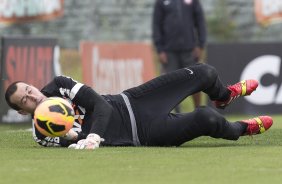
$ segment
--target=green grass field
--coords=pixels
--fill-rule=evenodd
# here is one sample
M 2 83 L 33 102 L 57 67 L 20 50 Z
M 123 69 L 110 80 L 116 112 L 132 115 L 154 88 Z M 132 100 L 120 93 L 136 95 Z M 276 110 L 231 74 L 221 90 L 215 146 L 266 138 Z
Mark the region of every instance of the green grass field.
M 236 183 L 240 184 L 275 183 L 281 183 L 282 161 L 280 157 L 282 150 L 281 142 L 282 134 L 282 116 L 274 116 L 274 126 L 264 134 L 252 137 L 246 136 L 235 142 L 205 137 L 196 139 L 178 148 L 138 147 L 103 147 L 96 150 L 71 150 L 64 148 L 47 148 L 41 147 L 34 142 L 30 131 L 26 130 L 30 128 L 30 125 L 14 125 L 0 124 L 0 184 L 29 184 L 33 183 L 42 184 L 100 184 L 107 183 L 136 184 L 140 183 L 153 184 L 205 183 L 212 184 L 231 184 Z M 78 53 L 71 51 L 64 51 L 62 54 L 62 69 L 64 74 L 72 76 L 77 80 L 81 81 L 81 70 Z M 245 119 L 250 117 L 235 116 L 228 117 L 229 120 Z M 184 103 L 185 108 L 191 109 L 191 103 Z
M 34 142 L 30 131 L 27 131 L 30 125 L 0 125 L 0 184 L 18 184 L 43 183 L 50 184 L 65 183 L 69 184 L 102 183 L 120 183 L 124 184 L 141 183 L 212 183 L 216 184 L 221 183 L 272 183 L 281 183 L 282 163 L 281 155 L 282 149 L 281 136 L 282 138 L 282 116 L 274 116 L 274 124 L 272 128 L 264 134 L 251 137 L 247 136 L 242 138 L 238 141 L 229 141 L 204 137 L 193 140 L 178 148 L 140 147 L 103 147 L 96 150 L 71 150 L 64 148 L 45 148 L 41 147 Z M 228 117 L 229 120 L 241 119 L 247 117 Z

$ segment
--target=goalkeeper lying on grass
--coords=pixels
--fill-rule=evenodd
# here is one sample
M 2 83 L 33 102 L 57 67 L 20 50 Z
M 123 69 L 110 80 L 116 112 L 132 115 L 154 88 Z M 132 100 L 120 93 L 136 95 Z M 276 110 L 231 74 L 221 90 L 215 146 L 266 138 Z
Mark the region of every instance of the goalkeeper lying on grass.
M 65 98 L 70 100 L 73 104 L 77 119 L 72 129 L 66 136 L 53 138 L 47 137 L 43 135 L 33 126 L 33 133 L 35 141 L 43 146 L 61 146 L 78 149 L 94 149 L 100 146 L 179 146 L 184 143 L 200 136 L 208 136 L 230 140 L 238 140 L 240 136 L 260 134 L 271 127 L 273 121 L 271 117 L 267 116 L 261 116 L 247 120 L 240 120 L 232 123 L 227 121 L 221 114 L 209 107 L 202 107 L 196 108 L 193 112 L 177 114 L 171 113 L 172 109 L 184 99 L 189 96 L 200 91 L 205 92 L 214 103 L 217 108 L 224 108 L 232 102 L 237 97 L 249 95 L 257 88 L 258 82 L 254 80 L 246 80 L 227 87 L 222 84 L 215 68 L 206 64 L 198 64 L 188 68 L 184 68 L 158 77 L 139 86 L 126 90 L 120 94 L 114 95 L 99 95 L 91 88 L 75 81 L 68 77 L 60 76 L 56 77 L 40 91 L 33 86 L 22 82 L 15 82 L 7 88 L 5 96 L 6 100 L 10 107 L 16 110 L 21 114 L 33 114 L 37 106 L 48 97 L 56 96 Z

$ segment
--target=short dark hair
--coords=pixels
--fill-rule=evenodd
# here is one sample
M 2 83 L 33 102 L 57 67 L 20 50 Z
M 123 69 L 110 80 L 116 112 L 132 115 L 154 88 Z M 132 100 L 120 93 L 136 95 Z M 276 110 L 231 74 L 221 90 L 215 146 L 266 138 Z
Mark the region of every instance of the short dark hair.
M 16 81 L 12 83 L 11 83 L 6 90 L 5 95 L 5 99 L 8 105 L 13 109 L 17 111 L 21 110 L 21 108 L 17 105 L 13 103 L 10 101 L 10 97 L 14 94 L 17 89 L 17 84 L 23 82 L 21 81 Z

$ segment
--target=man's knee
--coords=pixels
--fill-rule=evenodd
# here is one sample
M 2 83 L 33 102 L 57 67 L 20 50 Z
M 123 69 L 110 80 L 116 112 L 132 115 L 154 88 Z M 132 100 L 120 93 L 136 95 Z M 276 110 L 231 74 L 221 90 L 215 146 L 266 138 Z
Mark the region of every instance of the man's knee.
M 207 64 L 200 64 L 198 65 L 199 67 L 199 71 L 200 75 L 203 79 L 203 81 L 207 82 L 209 84 L 213 84 L 217 78 L 218 77 L 218 73 L 216 69 L 212 66 Z
M 196 117 L 196 122 L 204 126 L 208 129 L 213 129 L 217 127 L 218 123 L 222 121 L 224 119 L 220 114 L 210 107 L 199 107 L 195 109 Z

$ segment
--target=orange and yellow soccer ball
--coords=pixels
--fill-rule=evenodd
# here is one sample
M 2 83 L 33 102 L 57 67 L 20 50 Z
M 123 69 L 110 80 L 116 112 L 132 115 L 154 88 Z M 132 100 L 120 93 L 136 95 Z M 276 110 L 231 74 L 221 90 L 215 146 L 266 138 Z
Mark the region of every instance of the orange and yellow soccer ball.
M 59 137 L 64 136 L 73 126 L 74 120 L 74 111 L 70 103 L 66 100 L 62 98 L 58 97 L 50 97 L 46 99 L 46 100 L 39 104 L 35 110 L 34 117 L 34 123 L 37 130 L 42 134 L 46 136 L 53 137 Z

